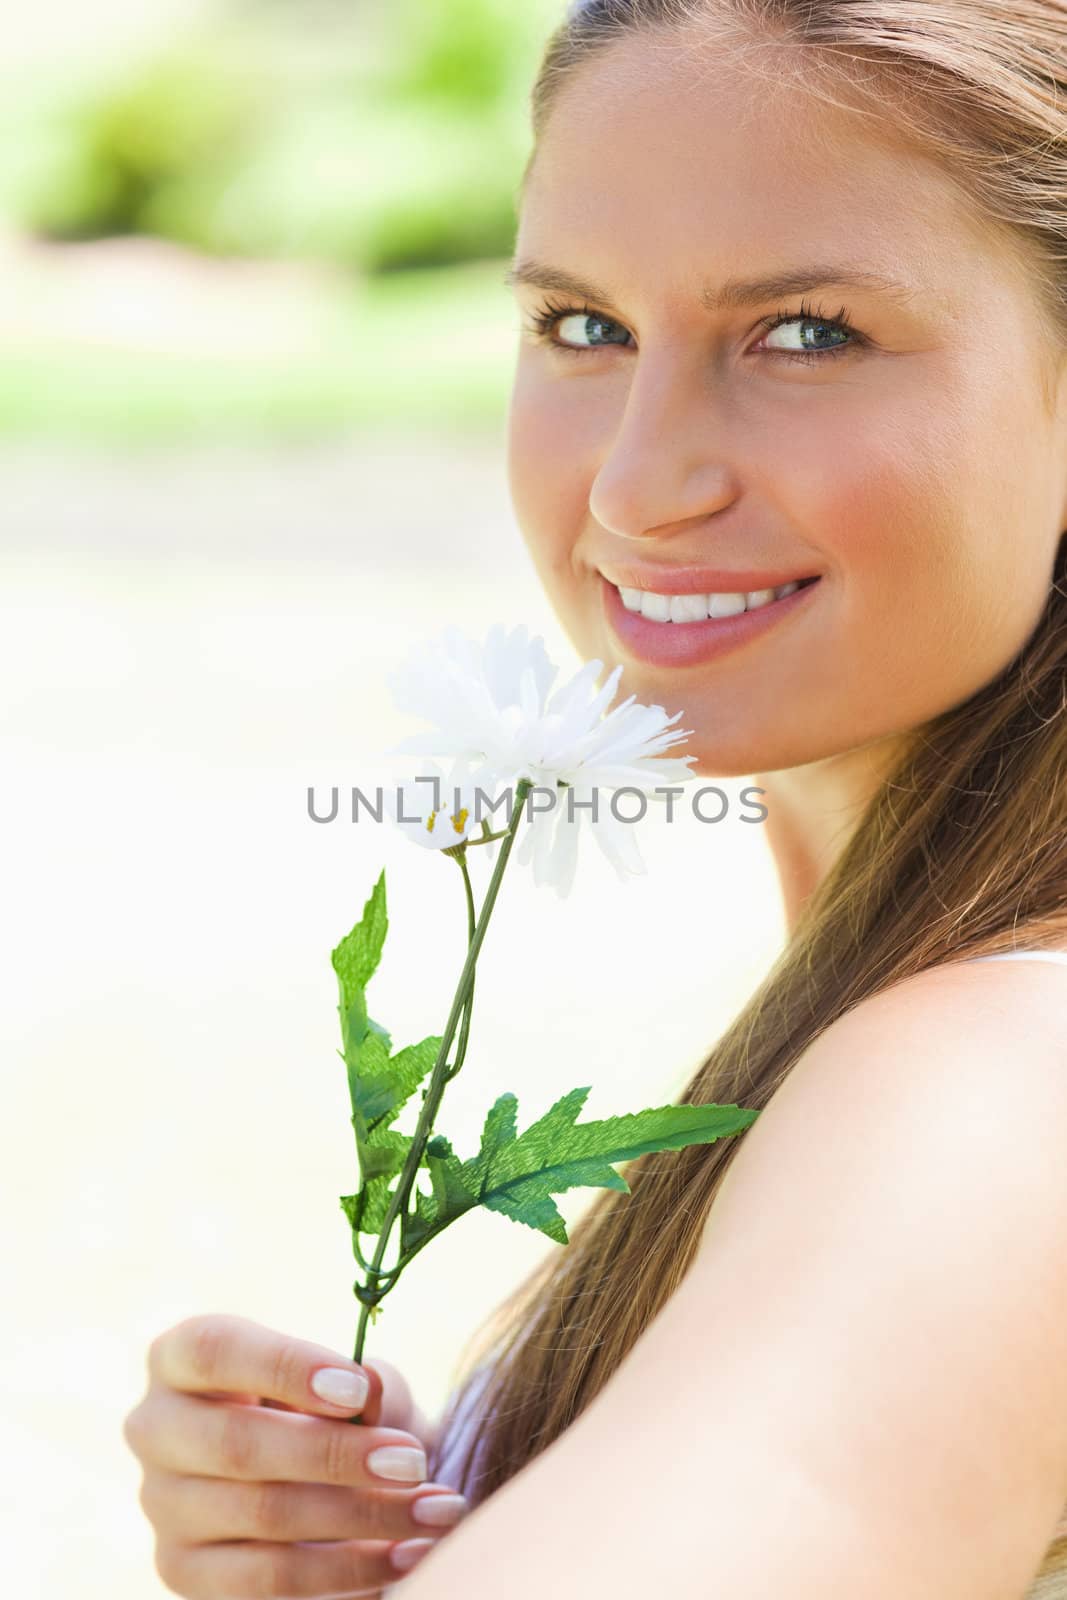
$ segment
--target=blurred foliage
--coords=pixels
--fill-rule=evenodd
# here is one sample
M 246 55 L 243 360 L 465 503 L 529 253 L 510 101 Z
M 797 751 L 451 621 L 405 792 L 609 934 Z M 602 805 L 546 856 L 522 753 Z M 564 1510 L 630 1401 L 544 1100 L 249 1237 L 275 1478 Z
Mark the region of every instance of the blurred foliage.
M 314 0 L 247 0 L 220 9 L 216 18 L 151 59 L 131 64 L 109 83 L 84 86 L 51 104 L 40 122 L 37 160 L 22 161 L 8 183 L 0 163 L 0 187 L 17 222 L 48 239 L 84 240 L 126 233 L 150 233 L 217 255 L 311 256 L 370 273 L 507 254 L 514 235 L 517 188 L 529 150 L 528 93 L 540 52 L 563 11 L 562 0 L 354 0 L 345 5 L 314 4 Z
M 344 436 L 354 430 L 402 428 L 480 434 L 501 429 L 512 377 L 516 324 L 513 303 L 502 287 L 502 263 L 478 262 L 431 271 L 396 272 L 340 287 L 321 282 L 315 295 L 316 329 L 303 335 L 281 309 L 289 337 L 282 348 L 265 345 L 239 358 L 204 341 L 196 348 L 162 354 L 150 345 L 121 347 L 62 337 L 5 346 L 0 366 L 0 438 L 41 437 L 87 446 L 179 446 L 223 439 L 276 444 Z

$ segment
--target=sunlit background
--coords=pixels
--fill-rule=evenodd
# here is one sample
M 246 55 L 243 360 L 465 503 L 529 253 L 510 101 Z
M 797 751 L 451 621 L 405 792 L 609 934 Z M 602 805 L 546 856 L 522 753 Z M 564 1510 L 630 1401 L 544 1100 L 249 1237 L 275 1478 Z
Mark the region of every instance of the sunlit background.
M 578 664 L 537 586 L 507 499 L 503 436 L 518 317 L 502 282 L 528 143 L 527 89 L 562 0 L 215 0 L 37 0 L 6 15 L 0 46 L 0 451 L 5 1113 L 5 1588 L 23 1600 L 151 1600 L 163 1594 L 120 1423 L 143 1389 L 144 1350 L 154 1334 L 192 1312 L 227 1309 L 350 1353 L 357 1323 L 348 1229 L 337 1200 L 357 1183 L 329 957 L 385 866 L 392 926 L 370 998 L 399 1044 L 441 1031 L 462 962 L 466 916 L 458 871 L 383 828 L 310 822 L 306 789 L 377 782 L 385 747 L 414 729 L 391 711 L 383 674 L 448 619 L 479 635 L 494 621 L 530 623 L 567 676 Z M 624 885 L 594 852 L 565 903 L 512 865 L 484 948 L 470 1052 L 438 1124 L 469 1155 L 489 1103 L 514 1089 L 523 1127 L 567 1089 L 590 1083 L 587 1118 L 670 1100 L 766 968 L 781 940 L 780 905 L 760 829 L 737 824 L 740 779 L 726 781 L 733 813 L 720 825 L 650 822 L 640 835 L 649 873 Z M 491 1309 L 554 1244 L 498 1215 L 474 1213 L 422 1254 L 391 1299 L 366 1345 L 403 1367 L 427 1411 L 440 1410 L 468 1340 Z M 593 1196 L 581 1189 L 558 1201 L 571 1222 Z

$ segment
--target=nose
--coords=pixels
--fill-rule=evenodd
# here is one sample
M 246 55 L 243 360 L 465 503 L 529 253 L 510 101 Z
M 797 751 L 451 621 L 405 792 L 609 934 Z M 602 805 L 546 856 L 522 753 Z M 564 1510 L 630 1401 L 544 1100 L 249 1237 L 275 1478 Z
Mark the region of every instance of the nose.
M 590 511 L 599 524 L 612 533 L 632 539 L 666 535 L 729 506 L 739 494 L 737 474 L 724 448 L 727 429 L 721 414 L 722 400 L 711 387 L 706 367 L 699 377 L 684 359 L 661 354 L 655 362 L 638 360 L 621 417 L 595 477 L 589 496 Z

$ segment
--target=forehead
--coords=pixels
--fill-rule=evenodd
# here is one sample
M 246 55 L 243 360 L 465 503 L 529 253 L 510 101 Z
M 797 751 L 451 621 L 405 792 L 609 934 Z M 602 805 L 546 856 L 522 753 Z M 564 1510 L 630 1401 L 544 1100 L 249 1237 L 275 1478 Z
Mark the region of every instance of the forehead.
M 778 85 L 750 71 L 735 49 L 687 47 L 684 37 L 634 35 L 589 58 L 567 82 L 551 111 L 529 174 L 520 221 L 519 253 L 597 272 L 598 279 L 635 288 L 654 281 L 663 293 L 691 294 L 706 282 L 806 259 L 859 263 L 908 282 L 950 311 L 964 305 L 990 275 L 1021 276 L 1005 235 L 975 212 L 942 167 L 896 136 L 885 117 L 826 102 L 785 81 Z

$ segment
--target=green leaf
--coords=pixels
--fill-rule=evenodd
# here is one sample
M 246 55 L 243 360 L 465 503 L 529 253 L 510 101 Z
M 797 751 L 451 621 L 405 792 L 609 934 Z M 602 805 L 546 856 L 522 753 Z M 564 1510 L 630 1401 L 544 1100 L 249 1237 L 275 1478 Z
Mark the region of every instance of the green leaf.
M 479 1196 L 471 1191 L 463 1179 L 463 1167 L 454 1154 L 450 1141 L 439 1133 L 427 1142 L 423 1163 L 429 1170 L 433 1194 L 428 1196 L 416 1187 L 414 1191 L 415 1208 L 401 1219 L 401 1254 L 405 1255 L 423 1242 L 429 1234 L 442 1228 L 479 1203 Z
M 347 1062 L 350 1093 L 354 1114 L 370 1127 L 384 1120 L 391 1123 L 432 1070 L 440 1051 L 442 1036 L 431 1036 L 390 1056 L 385 1042 L 378 1035 L 369 1035 L 360 1050 Z
M 569 1091 L 521 1136 L 516 1136 L 517 1098 L 512 1094 L 501 1095 L 487 1113 L 478 1154 L 471 1161 L 459 1162 L 447 1140 L 433 1140 L 426 1150 L 433 1191 L 430 1197 L 416 1190 L 416 1212 L 402 1224 L 402 1248 L 404 1252 L 479 1204 L 536 1229 L 560 1243 L 568 1243 L 565 1223 L 551 1197 L 579 1186 L 609 1187 L 629 1193 L 625 1179 L 613 1170 L 613 1163 L 628 1161 L 651 1151 L 708 1143 L 750 1127 L 760 1112 L 731 1105 L 671 1105 L 583 1124 L 575 1121 L 590 1091 L 590 1086 Z
M 386 1045 L 387 1049 L 391 1049 L 392 1043 L 391 1036 L 386 1029 L 367 1016 L 366 1020 L 368 1029 L 382 1039 Z
M 378 967 L 388 927 L 386 900 L 385 873 L 383 869 L 365 905 L 361 919 L 332 952 L 331 961 L 340 982 L 343 1005 L 348 1009 L 356 993 L 364 989 Z
M 411 1139 L 399 1134 L 386 1134 L 388 1140 L 403 1140 L 403 1146 L 388 1146 L 380 1152 L 384 1158 L 376 1175 L 365 1183 L 366 1195 L 359 1232 L 377 1237 L 383 1228 L 388 1208 L 394 1193 L 391 1180 L 401 1171 Z M 351 1226 L 355 1228 L 355 1207 L 359 1198 L 358 1194 L 341 1197 L 341 1203 Z
M 361 919 L 330 956 L 339 984 L 339 1007 L 343 1048 L 339 1053 L 345 1061 L 362 1185 L 367 1190 L 360 1232 L 374 1234 L 381 1232 L 393 1192 L 391 1182 L 403 1169 L 413 1138 L 390 1128 L 405 1105 L 434 1068 L 442 1043 L 442 1036 L 431 1036 L 392 1055 L 392 1041 L 388 1031 L 367 1015 L 365 987 L 379 965 L 388 926 L 384 869 L 365 905 Z M 340 1201 L 352 1224 L 358 1196 L 345 1196 Z
M 376 1128 L 370 1135 L 371 1144 L 390 1153 L 390 1161 L 382 1167 L 381 1175 L 367 1184 L 367 1194 L 359 1233 L 377 1236 L 383 1228 L 389 1204 L 395 1192 L 391 1180 L 401 1172 L 412 1142 L 411 1136 Z M 430 1154 L 444 1153 L 442 1147 L 451 1153 L 450 1143 L 440 1135 L 430 1138 L 420 1166 L 428 1167 Z M 355 1227 L 356 1206 L 359 1195 L 341 1196 L 341 1204 L 351 1226 Z
M 399 1112 L 432 1069 L 440 1049 L 441 1036 L 432 1036 L 388 1058 L 385 1045 L 371 1035 L 362 1050 L 357 1068 L 349 1067 L 349 1084 L 353 1107 L 352 1121 L 363 1182 L 369 1190 L 360 1232 L 378 1234 L 383 1226 L 391 1194 L 391 1181 L 403 1170 L 414 1137 L 391 1128 Z
M 379 965 L 387 929 L 385 873 L 383 869 L 365 905 L 361 919 L 331 953 L 331 962 L 338 979 L 340 996 L 339 1011 L 345 1059 L 351 1070 L 369 1033 L 381 1040 L 388 1050 L 391 1046 L 390 1036 L 384 1028 L 368 1017 L 364 989 Z

